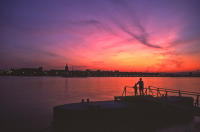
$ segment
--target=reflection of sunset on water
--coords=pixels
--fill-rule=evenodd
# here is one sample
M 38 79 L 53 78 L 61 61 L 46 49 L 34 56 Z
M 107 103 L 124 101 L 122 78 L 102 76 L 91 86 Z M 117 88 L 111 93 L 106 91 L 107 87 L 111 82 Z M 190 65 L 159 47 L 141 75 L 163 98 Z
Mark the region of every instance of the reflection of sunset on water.
M 92 100 L 113 100 L 114 95 L 115 96 L 121 96 L 124 89 L 124 86 L 132 86 L 139 81 L 139 77 L 107 77 L 109 78 L 101 77 L 94 78 L 70 78 L 66 79 L 67 83 L 66 87 L 68 91 L 66 91 L 67 93 L 65 94 L 69 94 L 71 98 L 66 99 L 66 101 L 72 102 L 76 102 L 80 100 L 82 99 L 80 98 L 88 98 L 88 97 Z M 161 88 L 170 89 L 182 90 L 199 92 L 200 90 L 197 84 L 198 84 L 199 78 L 188 78 L 180 77 L 182 78 L 164 77 L 143 77 L 144 85 L 145 88 L 148 88 L 148 86 L 153 86 Z M 129 95 L 134 95 L 134 90 L 130 88 L 130 89 L 127 90 Z M 60 85 L 62 85 L 63 84 L 61 80 L 60 81 Z M 169 95 L 176 95 L 178 94 L 174 94 L 170 93 Z M 154 94 L 156 95 L 156 91 Z M 78 82 L 80 83 L 75 83 Z

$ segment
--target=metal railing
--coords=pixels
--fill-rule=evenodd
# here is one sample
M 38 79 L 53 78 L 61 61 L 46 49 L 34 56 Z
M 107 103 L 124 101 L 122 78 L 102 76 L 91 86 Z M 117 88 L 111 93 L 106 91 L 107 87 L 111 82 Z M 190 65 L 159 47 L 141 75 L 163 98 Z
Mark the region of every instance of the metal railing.
M 173 89 L 169 89 L 161 88 L 153 86 L 148 86 L 148 88 L 144 88 L 142 92 L 144 94 L 140 96 L 145 96 L 150 95 L 155 97 L 155 96 L 159 97 L 163 96 L 165 97 L 169 96 L 167 95 L 171 93 L 176 94 L 178 94 L 178 96 L 187 95 L 189 95 L 197 98 L 195 99 L 194 103 L 194 106 L 197 107 L 199 106 L 199 101 L 200 93 L 191 91 L 179 90 Z M 135 93 L 134 88 L 133 86 L 125 86 L 123 91 L 122 96 L 127 96 L 127 88 L 131 88 L 133 89 L 133 93 L 134 91 Z

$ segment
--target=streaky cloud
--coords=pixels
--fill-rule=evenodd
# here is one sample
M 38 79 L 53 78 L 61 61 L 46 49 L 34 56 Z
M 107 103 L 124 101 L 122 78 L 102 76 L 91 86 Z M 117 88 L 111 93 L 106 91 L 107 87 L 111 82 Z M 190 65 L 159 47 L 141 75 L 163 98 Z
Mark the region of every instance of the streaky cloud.
M 109 17 L 111 18 L 113 23 L 118 26 L 121 30 L 122 31 L 126 33 L 133 38 L 137 40 L 142 44 L 148 47 L 155 48 L 161 48 L 163 47 L 153 44 L 151 44 L 148 40 L 149 35 L 148 34 L 145 29 L 145 27 L 141 24 L 139 19 L 136 14 L 134 10 L 130 8 L 126 2 L 126 1 L 119 0 L 117 1 L 111 0 L 111 2 L 112 2 L 114 6 L 119 7 L 125 11 L 129 16 L 130 20 L 131 19 L 133 26 L 137 28 L 139 30 L 139 34 L 137 34 L 129 29 L 123 24 L 122 24 L 120 20 L 117 19 L 113 16 Z
M 87 20 L 82 20 L 73 22 L 71 23 L 77 26 L 81 26 L 85 25 L 90 26 L 94 26 L 100 29 L 102 29 L 107 32 L 115 36 L 119 36 L 118 35 L 115 31 L 113 31 L 111 27 L 99 20 L 95 19 L 85 19 Z

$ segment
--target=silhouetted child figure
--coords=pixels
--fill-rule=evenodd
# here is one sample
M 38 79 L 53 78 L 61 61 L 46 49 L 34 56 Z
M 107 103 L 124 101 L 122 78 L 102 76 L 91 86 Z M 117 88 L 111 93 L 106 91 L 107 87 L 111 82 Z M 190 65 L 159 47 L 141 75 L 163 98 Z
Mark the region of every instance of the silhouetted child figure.
M 144 87 L 144 81 L 143 83 L 142 78 L 140 78 L 140 80 L 136 83 L 139 84 L 139 88 L 140 96 L 145 94 L 144 93 L 144 91 L 143 93 Z
M 133 87 L 135 91 L 135 96 L 139 95 L 138 94 L 137 89 L 137 83 L 135 83 L 135 85 Z

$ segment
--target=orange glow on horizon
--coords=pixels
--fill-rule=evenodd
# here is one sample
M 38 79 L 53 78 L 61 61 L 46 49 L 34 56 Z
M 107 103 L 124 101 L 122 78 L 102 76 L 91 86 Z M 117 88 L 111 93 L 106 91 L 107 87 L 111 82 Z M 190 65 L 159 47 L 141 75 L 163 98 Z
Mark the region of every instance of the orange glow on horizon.
M 194 55 L 189 57 L 186 53 L 180 53 L 182 54 L 176 53 L 176 47 L 178 50 L 179 46 L 174 47 L 170 47 L 170 42 L 178 36 L 177 32 L 170 32 L 169 37 L 165 37 L 161 38 L 158 36 L 152 37 L 151 41 L 156 43 L 163 47 L 159 49 L 148 48 L 147 46 L 141 44 L 136 40 L 124 41 L 115 36 L 111 35 L 96 35 L 96 38 L 88 38 L 86 44 L 76 46 L 70 49 L 69 47 L 66 52 L 65 48 L 59 48 L 55 50 L 55 47 L 52 47 L 58 55 L 63 56 L 63 60 L 56 60 L 56 63 L 50 64 L 57 67 L 61 67 L 67 63 L 70 65 L 81 66 L 77 69 L 89 69 L 114 70 L 124 71 L 151 72 L 169 72 L 190 71 L 199 69 L 198 55 Z M 61 44 L 57 44 L 62 46 L 65 42 L 64 40 Z M 65 57 L 68 62 L 64 61 Z M 51 50 L 50 48 L 46 50 Z

